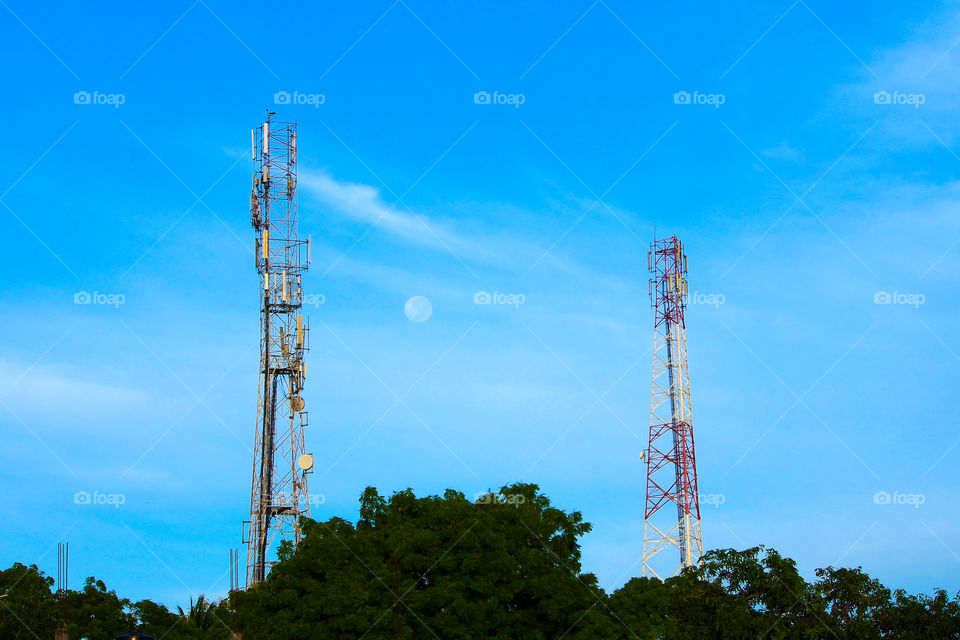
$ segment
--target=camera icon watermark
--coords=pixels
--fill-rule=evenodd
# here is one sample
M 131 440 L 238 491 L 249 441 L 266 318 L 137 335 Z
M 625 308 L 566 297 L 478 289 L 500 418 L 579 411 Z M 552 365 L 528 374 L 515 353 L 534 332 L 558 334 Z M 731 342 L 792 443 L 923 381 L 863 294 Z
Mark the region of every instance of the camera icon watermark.
M 878 491 L 873 496 L 873 503 L 879 505 L 905 505 L 912 506 L 917 509 L 926 502 L 926 498 L 924 494 L 912 493 L 902 493 L 896 490 L 892 493 L 885 491 Z
M 126 99 L 125 94 L 117 93 L 102 93 L 98 91 L 90 92 L 83 90 L 73 93 L 73 103 L 79 105 L 110 105 L 116 108 L 125 103 Z
M 902 93 L 898 91 L 889 92 L 884 90 L 874 93 L 873 98 L 874 104 L 881 105 L 908 105 L 917 108 L 926 102 L 925 94 L 919 93 Z
M 118 493 L 102 493 L 98 491 L 90 492 L 81 490 L 75 493 L 73 497 L 74 504 L 79 505 L 91 505 L 96 506 L 109 505 L 118 508 L 127 501 L 124 494 Z
M 472 95 L 474 104 L 483 105 L 495 104 L 496 105 L 511 105 L 517 108 L 526 102 L 525 94 L 517 93 L 508 94 L 495 91 L 491 94 L 490 92 L 481 90 Z
M 884 291 L 876 291 L 873 296 L 874 304 L 881 305 L 907 305 L 916 308 L 925 303 L 925 295 L 917 293 L 904 293 L 897 291 L 892 292 Z
M 307 105 L 316 108 L 325 103 L 325 95 L 318 93 L 303 93 L 298 91 L 290 92 L 281 90 L 274 94 L 274 103 L 278 105 Z
M 525 502 L 525 496 L 521 494 L 496 494 L 489 491 L 484 492 L 478 492 L 474 497 L 474 503 L 484 505 L 494 504 L 505 505 L 511 505 L 517 508 Z
M 503 293 L 496 291 L 492 293 L 482 290 L 473 294 L 474 304 L 481 305 L 508 305 L 517 308 L 526 302 L 525 294 L 516 293 Z
M 116 308 L 125 303 L 125 295 L 118 293 L 104 293 L 96 291 L 92 293 L 82 290 L 74 293 L 73 298 L 74 304 L 83 305 L 104 305 L 113 306 Z
M 709 105 L 718 108 L 726 102 L 725 94 L 719 93 L 702 93 L 698 91 L 690 92 L 681 90 L 673 94 L 673 103 L 679 105 Z

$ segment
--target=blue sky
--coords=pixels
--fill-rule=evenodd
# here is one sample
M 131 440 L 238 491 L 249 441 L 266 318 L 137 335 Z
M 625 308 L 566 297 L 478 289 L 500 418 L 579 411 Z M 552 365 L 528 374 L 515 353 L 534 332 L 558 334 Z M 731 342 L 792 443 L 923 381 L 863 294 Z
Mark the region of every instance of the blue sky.
M 645 254 L 654 232 L 679 235 L 687 247 L 694 300 L 688 311 L 688 339 L 696 442 L 706 548 L 770 545 L 796 560 L 806 576 L 823 565 L 859 565 L 892 588 L 960 590 L 959 433 L 953 397 L 960 371 L 956 276 L 960 255 L 958 124 L 960 11 L 955 4 L 792 2 L 653 6 L 622 2 L 328 3 L 224 3 L 102 4 L 95 8 L 4 0 L 0 22 L 7 64 L 0 214 L 5 222 L 0 369 L 1 476 L 7 499 L 0 563 L 35 562 L 55 576 L 57 541 L 70 541 L 73 585 L 92 573 L 129 597 L 185 604 L 190 594 L 226 592 L 228 548 L 240 546 L 240 522 L 247 518 L 256 399 L 257 290 L 248 207 L 249 132 L 270 108 L 299 124 L 301 230 L 313 236 L 313 265 L 304 282 L 312 325 L 307 446 L 318 462 L 310 490 L 322 498 L 314 517 L 353 516 L 362 489 L 477 492 L 517 480 L 537 482 L 559 507 L 580 509 L 595 528 L 583 541 L 584 563 L 610 589 L 639 573 L 652 333 Z M 408 320 L 403 305 L 414 295 L 428 298 L 433 313 L 424 323 Z M 478 291 L 523 295 L 522 305 L 473 304 Z M 77 505 L 78 490 L 122 497 L 122 505 Z M 74 304 L 78 292 L 99 293 L 98 304 Z M 301 97 L 302 104 L 274 104 L 278 91 Z M 476 104 L 479 91 L 505 102 Z

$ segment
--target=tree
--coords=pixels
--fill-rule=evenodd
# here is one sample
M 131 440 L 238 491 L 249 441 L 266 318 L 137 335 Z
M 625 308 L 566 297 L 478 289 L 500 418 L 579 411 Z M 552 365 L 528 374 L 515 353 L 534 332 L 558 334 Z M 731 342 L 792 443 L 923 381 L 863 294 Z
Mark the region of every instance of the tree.
M 190 604 L 188 609 L 185 613 L 182 608 L 178 607 L 179 615 L 184 618 L 194 627 L 202 631 L 206 631 L 214 622 L 214 604 L 207 600 L 203 594 L 200 594 L 195 604 L 191 595 L 190 600 Z
M 839 635 L 852 640 L 865 640 L 881 637 L 878 617 L 886 612 L 890 604 L 890 591 L 875 579 L 871 579 L 860 567 L 855 569 L 826 567 L 815 571 L 819 579 L 813 586 L 813 592 L 820 600 L 829 617 L 828 624 Z
M 131 604 L 129 600 L 119 597 L 114 590 L 108 590 L 104 582 L 88 576 L 81 591 L 68 591 L 64 593 L 65 617 L 70 638 L 86 638 L 90 640 L 113 640 L 115 635 L 129 630 L 135 626 L 135 617 L 129 612 Z
M 112 640 L 115 634 L 137 628 L 162 640 L 229 640 L 231 629 L 243 632 L 245 640 L 314 640 L 318 638 L 364 638 L 368 640 L 490 639 L 495 640 L 654 640 L 827 639 L 960 640 L 960 593 L 951 598 L 941 589 L 928 596 L 890 590 L 858 568 L 820 568 L 812 585 L 800 576 L 794 561 L 762 546 L 744 550 L 724 549 L 707 552 L 699 563 L 666 580 L 634 577 L 609 597 L 598 585 L 596 577 L 581 568 L 580 538 L 592 528 L 577 511 L 567 512 L 553 507 L 535 484 L 514 484 L 470 501 L 457 491 L 419 498 L 409 489 L 386 498 L 370 487 L 360 498 L 360 516 L 355 524 L 335 517 L 325 522 L 302 521 L 304 536 L 299 545 L 280 544 L 277 563 L 263 582 L 218 601 L 199 596 L 175 612 L 149 599 L 132 604 L 95 578 L 87 578 L 81 591 L 51 592 L 53 581 L 34 566 L 16 564 L 0 573 L 0 640 L 50 639 L 61 616 L 72 640 Z
M 609 601 L 609 614 L 615 622 L 621 626 L 620 635 L 629 638 L 650 639 L 662 637 L 665 632 L 668 614 L 669 590 L 665 583 L 656 578 L 643 577 L 631 579 L 622 587 L 611 595 Z
M 181 621 L 177 615 L 169 611 L 164 605 L 148 600 L 142 600 L 132 605 L 131 611 L 138 629 L 157 638 L 163 637 L 167 640 L 173 640 L 180 637 L 177 627 Z
M 149 600 L 145 600 L 135 603 L 131 608 L 138 630 L 148 633 L 164 640 L 228 640 L 230 629 L 228 625 L 232 621 L 233 613 L 227 600 L 215 601 L 208 600 L 204 595 L 200 595 L 194 603 L 192 596 L 187 611 L 177 606 L 177 613 L 172 612 L 162 605 Z
M 304 640 L 328 636 L 377 639 L 464 638 L 526 639 L 557 638 L 615 638 L 617 631 L 606 611 L 606 599 L 593 574 L 582 573 L 578 538 L 591 529 L 579 512 L 568 513 L 552 507 L 536 485 L 515 484 L 471 502 L 461 493 L 449 490 L 442 496 L 418 498 L 408 489 L 386 499 L 371 487 L 361 497 L 360 519 L 355 526 L 337 517 L 325 522 L 303 521 L 304 538 L 298 548 L 279 562 L 264 581 L 248 591 L 234 595 L 245 640 L 277 639 Z
M 742 638 L 817 638 L 830 633 L 821 622 L 825 617 L 808 585 L 799 574 L 793 561 L 763 547 L 755 547 L 742 551 L 724 549 L 707 552 L 697 566 L 687 568 L 678 576 L 667 579 L 664 583 L 650 579 L 645 583 L 634 579 L 613 595 L 612 599 L 631 621 L 630 626 L 648 635 L 642 637 L 737 639 Z
M 951 600 L 943 589 L 936 589 L 933 596 L 922 595 L 908 595 L 902 590 L 894 591 L 893 604 L 880 613 L 878 627 L 885 637 L 901 640 L 925 639 L 932 640 L 954 640 L 960 637 L 960 594 L 955 595 Z
M 53 637 L 56 620 L 55 596 L 50 592 L 55 580 L 44 575 L 35 565 L 27 566 L 16 562 L 12 567 L 0 572 L 0 595 L 4 595 L 0 602 L 0 638 L 26 639 Z

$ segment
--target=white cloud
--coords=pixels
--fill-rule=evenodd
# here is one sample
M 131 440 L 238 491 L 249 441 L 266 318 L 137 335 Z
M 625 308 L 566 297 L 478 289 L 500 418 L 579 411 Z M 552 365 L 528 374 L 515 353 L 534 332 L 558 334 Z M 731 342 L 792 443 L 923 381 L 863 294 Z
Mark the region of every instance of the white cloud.
M 17 365 L 0 359 L 0 393 L 6 393 L 4 400 L 18 415 L 39 414 L 61 418 L 65 414 L 71 416 L 116 415 L 142 406 L 148 399 L 148 395 L 141 391 L 92 380 L 88 373 L 73 375 L 66 366 L 37 366 L 31 369 L 26 365 Z
M 385 232 L 410 243 L 454 256 L 474 270 L 479 264 L 522 272 L 552 244 L 554 238 L 543 236 L 543 216 L 557 218 L 556 210 L 531 212 L 503 203 L 460 202 L 450 205 L 456 219 L 439 220 L 401 205 L 394 207 L 386 203 L 382 193 L 378 188 L 365 184 L 339 181 L 325 171 L 301 171 L 298 181 L 302 193 L 330 210 L 366 225 L 376 225 L 375 231 Z M 553 267 L 569 270 L 579 268 L 567 259 L 558 257 L 563 248 L 555 248 L 545 258 Z M 515 232 L 519 229 L 532 239 L 518 238 Z M 572 220 L 579 216 L 579 211 L 570 211 L 568 217 Z
M 943 11 L 926 22 L 914 26 L 906 40 L 897 46 L 879 50 L 867 63 L 877 76 L 869 75 L 864 82 L 844 89 L 852 89 L 853 93 L 844 98 L 875 118 L 882 119 L 883 125 L 874 132 L 927 149 L 945 144 L 950 145 L 960 137 L 960 125 L 954 116 L 960 104 L 960 85 L 956 81 L 960 68 L 960 10 L 952 8 Z M 889 104 L 885 95 L 877 99 L 878 92 L 901 98 L 902 104 Z
M 313 171 L 302 171 L 298 179 L 298 184 L 305 193 L 341 213 L 361 222 L 375 225 L 403 238 L 420 244 L 442 248 L 446 244 L 452 244 L 462 247 L 468 246 L 466 242 L 458 236 L 435 222 L 429 222 L 411 213 L 402 204 L 395 208 L 385 203 L 379 190 L 369 185 L 339 181 L 326 173 Z

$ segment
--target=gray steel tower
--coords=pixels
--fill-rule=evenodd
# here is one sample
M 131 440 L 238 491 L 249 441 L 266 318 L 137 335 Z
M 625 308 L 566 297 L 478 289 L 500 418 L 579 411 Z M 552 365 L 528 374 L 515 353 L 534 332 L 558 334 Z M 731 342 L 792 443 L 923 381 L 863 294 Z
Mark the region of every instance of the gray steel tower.
M 297 227 L 296 123 L 270 121 L 273 113 L 268 113 L 266 122 L 251 132 L 252 153 L 255 165 L 250 203 L 252 224 L 256 232 L 256 264 L 260 277 L 260 369 L 249 528 L 247 538 L 246 586 L 251 586 L 264 579 L 275 560 L 275 547 L 281 541 L 300 542 L 299 518 L 309 515 L 307 475 L 313 465 L 312 456 L 305 453 L 304 432 L 308 422 L 302 395 L 306 372 L 303 356 L 309 347 L 307 326 L 301 313 L 302 299 L 301 276 L 309 266 L 309 240 L 300 240 Z

